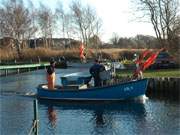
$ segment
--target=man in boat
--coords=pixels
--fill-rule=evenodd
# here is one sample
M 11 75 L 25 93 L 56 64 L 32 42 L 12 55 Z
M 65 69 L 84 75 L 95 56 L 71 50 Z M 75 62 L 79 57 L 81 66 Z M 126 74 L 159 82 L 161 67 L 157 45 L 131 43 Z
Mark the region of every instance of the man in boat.
M 91 67 L 89 71 L 90 73 L 94 79 L 94 86 L 97 87 L 101 86 L 102 82 L 102 81 L 99 74 L 100 74 L 101 71 L 105 70 L 105 67 L 101 64 L 100 63 L 98 59 L 95 59 L 93 66 Z
M 50 61 L 50 65 L 47 69 L 47 79 L 48 85 L 48 89 L 52 89 L 53 91 L 55 84 L 55 77 L 56 79 L 55 72 L 55 62 L 52 58 Z

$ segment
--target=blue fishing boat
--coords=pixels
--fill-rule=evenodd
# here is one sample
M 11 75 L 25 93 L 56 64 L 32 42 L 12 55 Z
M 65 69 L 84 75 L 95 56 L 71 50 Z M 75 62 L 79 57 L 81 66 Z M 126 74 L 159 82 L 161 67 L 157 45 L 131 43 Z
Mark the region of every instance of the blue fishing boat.
M 69 84 L 60 86 L 56 86 L 54 90 L 50 90 L 47 88 L 47 84 L 42 84 L 38 86 L 37 90 L 37 94 L 38 98 L 42 99 L 61 100 L 106 100 L 123 100 L 132 99 L 145 95 L 146 89 L 147 89 L 148 79 L 142 79 L 140 80 L 134 80 L 117 84 L 107 86 L 97 87 L 87 87 L 87 85 L 85 84 Z

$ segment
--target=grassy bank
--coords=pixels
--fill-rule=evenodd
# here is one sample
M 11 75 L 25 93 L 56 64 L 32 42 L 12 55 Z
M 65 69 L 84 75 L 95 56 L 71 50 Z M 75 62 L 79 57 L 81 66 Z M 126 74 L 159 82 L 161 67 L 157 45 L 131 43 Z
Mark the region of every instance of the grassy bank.
M 148 70 L 144 71 L 143 76 L 144 74 L 144 77 L 152 78 L 159 77 L 180 77 L 180 69 L 160 69 L 156 70 Z M 132 76 L 133 71 L 127 70 L 122 70 L 124 71 L 119 71 L 118 70 L 117 75 L 123 77 L 128 76 Z

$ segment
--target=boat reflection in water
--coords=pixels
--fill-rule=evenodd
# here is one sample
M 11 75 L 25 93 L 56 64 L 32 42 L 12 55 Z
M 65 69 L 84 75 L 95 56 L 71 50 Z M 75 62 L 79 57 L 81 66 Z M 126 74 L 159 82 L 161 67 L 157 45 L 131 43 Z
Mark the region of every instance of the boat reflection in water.
M 70 125 L 83 124 L 80 126 L 86 126 L 84 127 L 91 125 L 89 128 L 91 129 L 91 133 L 94 134 L 105 133 L 103 132 L 109 133 L 113 131 L 111 129 L 117 130 L 118 128 L 115 126 L 121 126 L 122 120 L 122 118 L 127 117 L 127 118 L 132 120 L 136 126 L 140 126 L 141 125 L 139 122 L 140 120 L 142 124 L 142 119 L 145 120 L 146 115 L 145 104 L 139 102 L 131 101 L 114 101 L 94 102 L 95 101 L 87 102 L 69 102 L 61 101 L 61 102 L 46 100 L 38 100 L 39 107 L 42 108 L 48 112 L 48 118 L 50 123 L 51 121 L 51 128 L 58 132 L 57 130 L 63 130 L 64 123 L 71 122 L 67 124 Z M 122 122 L 126 124 L 128 123 L 124 122 Z M 139 123 L 140 125 L 136 125 Z
M 102 111 L 111 111 L 109 112 L 127 111 L 129 113 L 141 114 L 144 113 L 145 109 L 144 105 L 144 101 L 141 102 L 132 100 L 122 101 L 100 101 L 102 102 L 94 101 L 62 101 L 46 100 L 40 99 L 39 98 L 38 103 L 41 106 L 45 106 L 51 108 L 56 107 L 56 109 L 63 110 L 86 110 L 93 111 L 91 110 Z

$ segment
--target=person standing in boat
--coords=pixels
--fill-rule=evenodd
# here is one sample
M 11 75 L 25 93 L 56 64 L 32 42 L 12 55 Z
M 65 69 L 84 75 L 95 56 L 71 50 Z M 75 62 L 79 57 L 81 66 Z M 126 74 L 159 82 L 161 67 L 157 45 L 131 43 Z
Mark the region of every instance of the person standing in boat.
M 55 62 L 52 58 L 50 61 L 50 65 L 47 69 L 47 79 L 48 85 L 48 89 L 54 89 L 56 76 L 55 73 Z
M 99 75 L 101 71 L 105 70 L 105 68 L 101 63 L 100 65 L 99 60 L 95 59 L 95 61 L 93 65 L 90 69 L 89 71 L 92 76 L 94 79 L 94 86 L 97 87 L 101 86 L 102 82 L 101 78 L 100 80 L 100 75 Z

